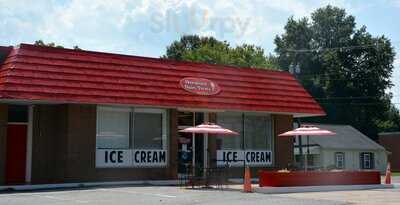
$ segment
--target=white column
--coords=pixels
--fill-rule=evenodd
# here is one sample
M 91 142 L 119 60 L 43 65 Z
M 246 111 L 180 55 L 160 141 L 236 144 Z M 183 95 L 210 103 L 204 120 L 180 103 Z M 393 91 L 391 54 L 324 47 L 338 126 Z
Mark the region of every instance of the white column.
M 203 153 L 204 153 L 203 157 L 204 168 L 208 168 L 209 166 L 208 159 L 210 152 L 209 154 L 208 145 L 208 134 L 204 134 L 203 140 L 204 148 Z M 204 112 L 204 120 L 202 121 L 206 122 L 209 122 L 209 114 L 208 112 Z
M 192 171 L 194 175 L 195 173 L 195 135 L 196 134 L 192 133 Z M 193 121 L 192 126 L 196 126 L 195 119 L 196 121 L 195 114 L 197 113 L 193 112 Z
M 27 134 L 26 161 L 26 170 L 25 181 L 26 183 L 30 183 L 31 181 L 31 177 L 32 159 L 32 146 L 33 128 L 33 113 L 34 105 L 30 105 L 28 109 L 28 121 Z

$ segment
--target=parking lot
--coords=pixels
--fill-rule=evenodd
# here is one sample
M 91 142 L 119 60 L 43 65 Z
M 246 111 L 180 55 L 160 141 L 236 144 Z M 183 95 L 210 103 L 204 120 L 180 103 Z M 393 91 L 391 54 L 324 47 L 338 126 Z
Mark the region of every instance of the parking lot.
M 84 189 L 53 190 L 49 191 L 41 191 L 17 193 L 6 193 L 0 194 L 0 204 L 15 205 L 29 204 L 34 205 L 40 205 L 93 204 L 99 205 L 106 204 L 130 204 L 213 204 L 262 204 L 295 205 L 299 204 L 310 205 L 316 204 L 320 205 L 349 204 L 400 204 L 400 189 L 371 190 L 357 191 L 321 192 L 271 195 L 254 193 L 243 193 L 238 190 L 229 190 L 199 189 L 192 190 L 178 187 L 158 186 L 136 186 L 134 187 L 100 187 Z
M 253 193 L 243 193 L 233 190 L 226 191 L 205 189 L 197 190 L 190 190 L 177 187 L 170 187 L 147 186 L 143 187 L 113 187 L 101 188 L 65 190 L 17 193 L 0 194 L 0 204 L 15 205 L 23 205 L 27 204 L 34 205 L 54 205 L 87 204 L 106 205 L 115 204 L 119 205 L 146 204 L 207 204 L 225 204 L 229 205 L 238 204 L 267 204 L 290 205 L 294 204 L 303 205 L 318 205 L 322 204 L 331 205 L 344 204 L 346 203 L 335 201 L 304 198 L 298 198 L 276 195 L 269 195 Z
M 241 193 L 241 185 L 231 185 L 223 190 L 217 189 L 189 189 L 173 186 L 127 186 L 105 187 L 99 187 L 76 189 L 57 189 L 42 191 L 18 192 L 0 193 L 0 205 L 4 204 L 11 205 L 21 205 L 25 204 L 36 205 L 66 205 L 75 204 L 100 205 L 111 204 L 124 205 L 141 204 L 145 205 L 150 204 L 224 204 L 230 205 L 239 204 L 266 204 L 289 205 L 337 205 L 341 204 L 362 205 L 382 204 L 389 205 L 400 204 L 400 176 L 395 176 L 392 180 L 395 184 L 395 189 L 389 189 L 362 190 L 354 191 L 343 191 L 321 192 L 281 194 L 273 194 Z

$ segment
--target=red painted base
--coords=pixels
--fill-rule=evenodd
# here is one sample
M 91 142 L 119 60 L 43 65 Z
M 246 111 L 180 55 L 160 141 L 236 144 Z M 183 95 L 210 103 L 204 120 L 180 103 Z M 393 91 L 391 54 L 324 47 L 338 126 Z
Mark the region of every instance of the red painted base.
M 270 171 L 265 171 L 261 170 L 258 174 L 259 174 L 259 187 L 270 186 L 278 187 L 305 186 L 335 185 L 353 185 L 376 184 L 381 184 L 379 171 L 342 171 L 338 172 L 320 171 L 310 171 L 306 172 L 302 171 L 282 172 Z

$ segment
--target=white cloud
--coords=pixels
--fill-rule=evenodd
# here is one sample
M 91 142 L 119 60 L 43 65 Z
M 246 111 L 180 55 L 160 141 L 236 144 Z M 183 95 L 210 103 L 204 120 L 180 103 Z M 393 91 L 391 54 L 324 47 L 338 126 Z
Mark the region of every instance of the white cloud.
M 275 35 L 282 33 L 288 17 L 293 16 L 297 18 L 310 15 L 315 9 L 329 4 L 345 8 L 348 13 L 355 15 L 373 7 L 377 4 L 385 4 L 400 7 L 400 0 L 384 0 L 383 2 L 363 1 L 329 0 L 208 0 L 201 1 L 191 0 L 53 0 L 35 0 L 33 4 L 31 0 L 0 0 L 0 34 L 0 45 L 15 44 L 23 42 L 31 43 L 35 40 L 42 39 L 47 42 L 54 42 L 69 47 L 77 45 L 84 49 L 149 56 L 159 56 L 163 54 L 167 45 L 184 34 L 212 35 L 222 40 L 226 40 L 232 44 L 248 43 L 262 46 L 268 52 L 272 52 L 274 47 L 273 42 Z M 392 80 L 395 86 L 390 90 L 395 93 L 394 101 L 400 102 L 400 61 L 398 57 L 395 62 L 395 69 Z
M 299 17 L 308 15 L 315 9 L 324 5 L 331 4 L 349 8 L 355 7 L 344 0 L 331 1 L 327 0 L 320 1 L 314 0 L 301 1 L 297 0 L 243 0 L 239 1 L 225 0 L 208 0 L 204 1 L 184 0 L 66 0 L 61 3 L 55 0 L 37 0 L 34 4 L 27 0 L 17 1 L 0 0 L 0 26 L 9 28 L 8 31 L 0 31 L 1 42 L 31 42 L 38 39 L 55 42 L 70 47 L 77 44 L 82 48 L 107 51 L 156 56 L 162 54 L 166 45 L 184 34 L 212 35 L 228 41 L 233 44 L 250 43 L 264 46 L 268 51 L 272 51 L 274 36 L 284 31 L 283 27 L 288 17 L 292 15 Z

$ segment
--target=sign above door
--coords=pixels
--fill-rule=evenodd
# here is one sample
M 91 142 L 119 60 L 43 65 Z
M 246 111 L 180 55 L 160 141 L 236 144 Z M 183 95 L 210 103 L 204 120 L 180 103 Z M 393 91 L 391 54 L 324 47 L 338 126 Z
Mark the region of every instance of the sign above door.
M 188 77 L 187 77 L 180 80 L 180 86 L 188 92 L 200 95 L 214 95 L 218 94 L 221 90 L 217 83 L 207 79 L 202 78 Z

